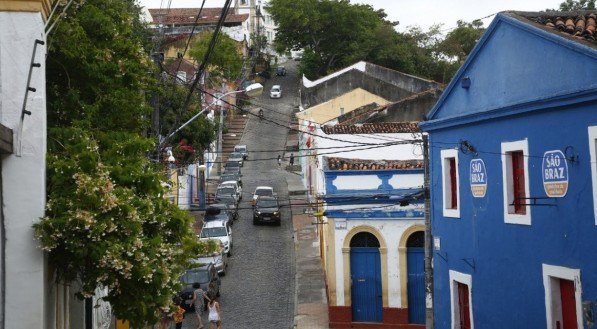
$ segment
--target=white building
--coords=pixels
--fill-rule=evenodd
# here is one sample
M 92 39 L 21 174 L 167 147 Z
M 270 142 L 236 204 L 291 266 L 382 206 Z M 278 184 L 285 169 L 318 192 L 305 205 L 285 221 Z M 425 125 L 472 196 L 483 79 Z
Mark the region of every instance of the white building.
M 46 53 L 44 26 L 52 1 L 31 0 L 27 1 L 0 1 L 0 148 L 1 156 L 0 223 L 0 328 L 52 328 L 55 313 L 51 314 L 49 305 L 53 288 L 49 283 L 48 272 L 43 252 L 38 246 L 32 227 L 45 213 L 46 105 L 45 57 Z M 31 65 L 38 62 L 39 67 Z M 26 93 L 27 87 L 33 88 Z

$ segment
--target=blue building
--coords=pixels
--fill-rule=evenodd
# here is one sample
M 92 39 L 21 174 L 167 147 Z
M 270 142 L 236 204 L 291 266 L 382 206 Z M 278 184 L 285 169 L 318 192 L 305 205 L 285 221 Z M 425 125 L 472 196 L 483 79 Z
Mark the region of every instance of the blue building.
M 597 50 L 595 26 L 597 11 L 536 13 L 506 12 L 498 14 L 437 103 L 421 126 L 430 135 L 431 186 L 434 281 L 434 311 L 436 328 L 594 328 L 597 321 Z

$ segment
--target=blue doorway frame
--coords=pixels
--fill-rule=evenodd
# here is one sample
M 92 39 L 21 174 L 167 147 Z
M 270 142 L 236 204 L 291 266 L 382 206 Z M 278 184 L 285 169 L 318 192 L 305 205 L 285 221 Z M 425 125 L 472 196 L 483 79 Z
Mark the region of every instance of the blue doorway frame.
M 350 260 L 351 278 L 352 284 L 351 289 L 352 311 L 352 322 L 383 322 L 383 316 L 382 292 L 381 279 L 381 266 L 379 248 L 371 247 L 352 247 L 350 253 Z
M 425 324 L 425 284 L 424 261 L 424 248 L 416 247 L 407 247 L 407 277 L 408 305 L 409 323 L 416 324 Z

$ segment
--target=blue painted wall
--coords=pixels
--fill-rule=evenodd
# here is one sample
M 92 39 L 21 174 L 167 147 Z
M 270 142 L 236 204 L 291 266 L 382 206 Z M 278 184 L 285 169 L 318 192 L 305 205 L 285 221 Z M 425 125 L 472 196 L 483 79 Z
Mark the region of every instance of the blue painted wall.
M 527 27 L 511 24 L 504 15 L 499 15 L 486 36 L 460 74 L 472 78 L 471 88 L 466 90 L 457 85 L 436 106 L 436 112 L 431 114 L 431 121 L 423 125 L 430 134 L 432 225 L 433 236 L 441 238 L 441 257 L 434 255 L 435 314 L 436 328 L 451 328 L 449 270 L 470 274 L 472 278 L 472 305 L 475 328 L 546 328 L 546 316 L 542 270 L 542 263 L 580 269 L 584 301 L 597 301 L 597 230 L 594 215 L 587 126 L 597 126 L 597 92 L 595 75 L 597 71 L 597 51 L 575 50 L 567 43 L 557 43 L 542 33 L 529 32 Z M 568 163 L 570 184 L 566 197 L 542 201 L 556 204 L 555 207 L 531 207 L 531 226 L 504 223 L 501 151 L 501 143 L 528 139 L 529 153 L 528 175 L 531 197 L 545 197 L 541 173 L 542 156 L 545 151 L 573 147 L 580 160 L 576 163 Z M 467 140 L 478 150 L 478 157 L 485 161 L 488 180 L 487 193 L 484 198 L 473 198 L 470 190 L 469 167 L 473 154 L 459 152 L 460 218 L 443 218 L 442 211 L 441 149 L 455 148 L 459 140 Z M 533 100 L 538 101 L 524 106 L 536 107 L 534 112 L 524 112 L 523 106 L 514 109 L 511 116 L 501 117 L 499 111 L 481 122 L 482 116 L 469 115 Z M 585 90 L 584 96 L 548 104 L 542 101 L 557 94 L 574 93 L 579 90 Z M 456 117 L 448 123 L 455 126 L 447 127 L 445 118 Z M 462 259 L 474 263 L 474 268 Z

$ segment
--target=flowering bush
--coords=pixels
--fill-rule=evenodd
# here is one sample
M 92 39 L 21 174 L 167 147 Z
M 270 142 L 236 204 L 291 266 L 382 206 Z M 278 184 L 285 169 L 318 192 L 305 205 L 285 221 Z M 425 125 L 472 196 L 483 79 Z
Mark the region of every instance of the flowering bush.
M 185 212 L 163 198 L 159 174 L 143 156 L 145 140 L 131 136 L 119 140 L 117 136 L 110 135 L 110 142 L 103 145 L 89 136 L 82 130 L 72 128 L 51 132 L 54 138 L 52 149 L 59 143 L 61 152 L 54 152 L 48 159 L 49 196 L 45 217 L 33 227 L 43 249 L 49 252 L 49 261 L 55 268 L 59 280 L 65 282 L 80 281 L 82 285 L 81 297 L 90 297 L 98 286 L 108 287 L 108 296 L 104 298 L 111 304 L 117 317 L 130 320 L 136 327 L 157 321 L 160 308 L 167 306 L 179 287 L 178 279 L 189 263 L 189 259 L 216 249 L 215 242 L 200 244 L 192 228 L 192 218 Z M 137 161 L 102 161 L 100 149 L 105 149 L 107 153 L 118 153 L 127 150 L 128 157 Z

